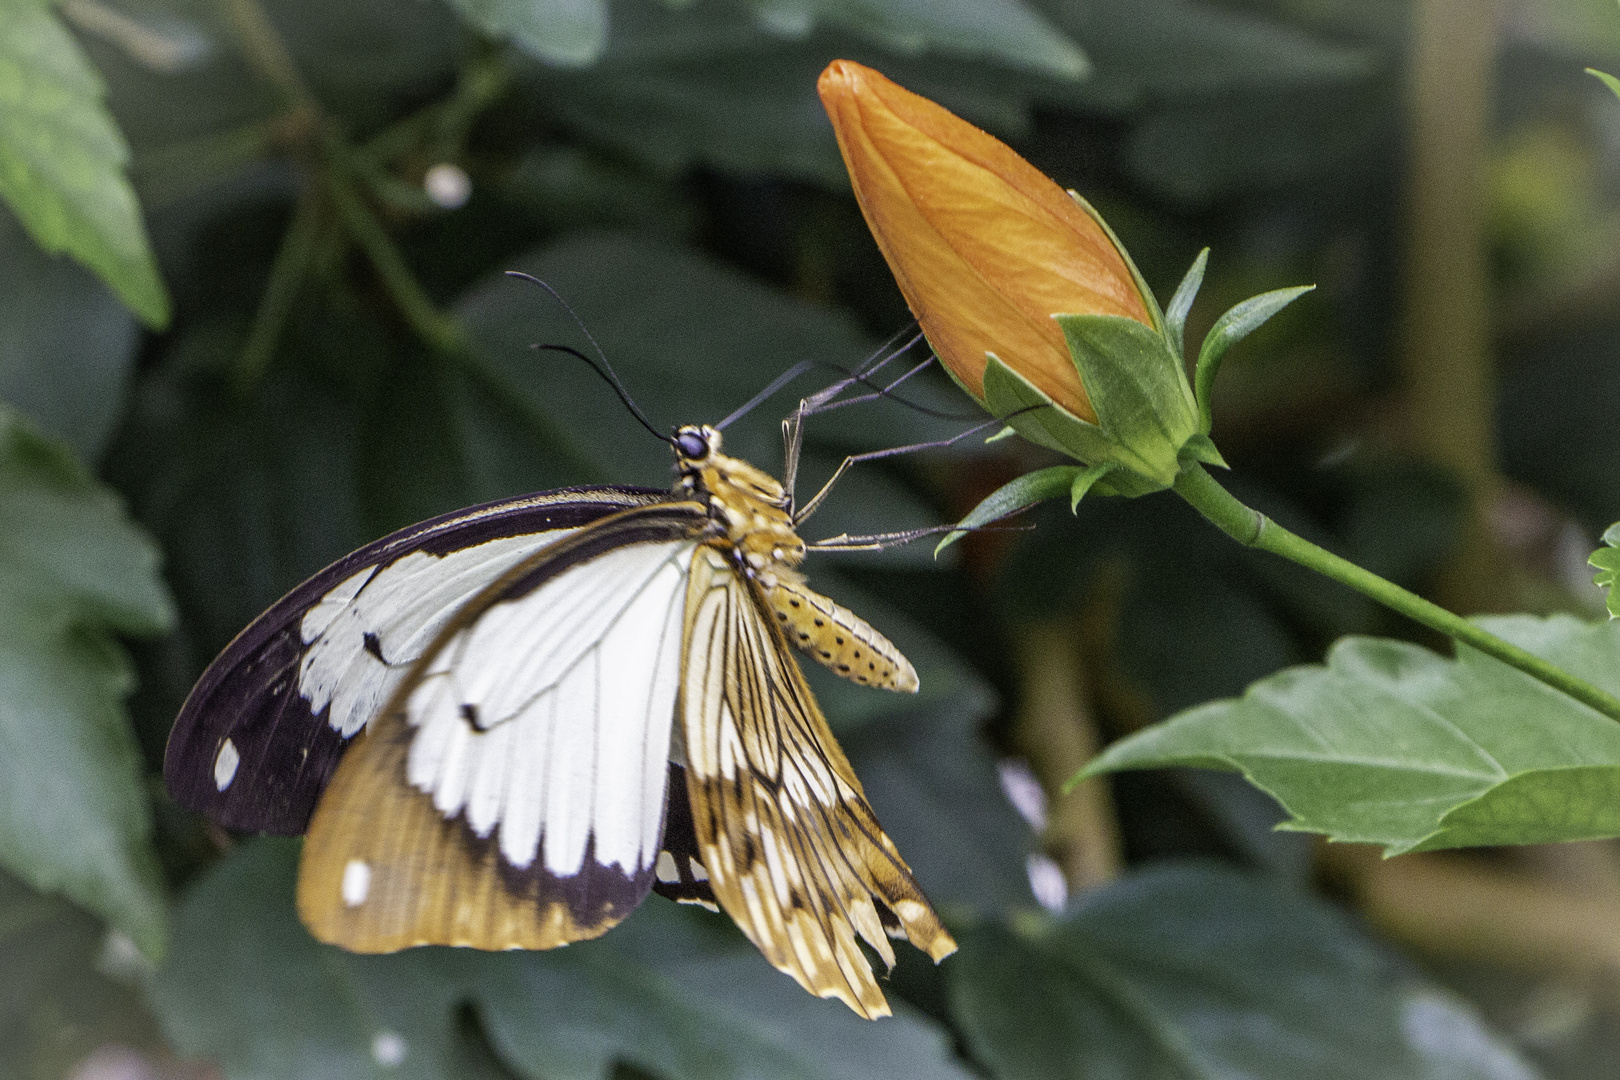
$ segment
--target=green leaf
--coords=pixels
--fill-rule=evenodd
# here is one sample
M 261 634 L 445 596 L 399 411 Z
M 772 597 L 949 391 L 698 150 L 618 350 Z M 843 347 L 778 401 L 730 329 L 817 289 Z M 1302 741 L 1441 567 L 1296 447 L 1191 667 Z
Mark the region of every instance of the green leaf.
M 793 1080 L 853 1080 L 870 1076 L 967 1080 L 942 1031 L 899 1005 L 895 1019 L 877 1024 L 860 1020 L 837 1002 L 817 1001 L 771 967 L 720 917 L 684 909 L 655 896 L 604 938 L 549 952 L 482 953 L 465 949 L 419 948 L 388 956 L 357 956 L 314 942 L 299 924 L 292 905 L 299 846 L 294 841 L 260 839 L 241 844 L 191 891 L 177 911 L 172 956 L 159 972 L 150 998 L 172 1043 L 181 1054 L 216 1059 L 231 1080 L 293 1080 L 309 1076 L 451 1078 L 456 1042 L 454 1019 L 463 1002 L 470 1002 L 495 1052 L 507 1068 L 530 1080 L 602 1077 L 617 1060 L 670 1080 L 783 1077 Z M 912 951 L 901 963 L 929 963 Z
M 1018 67 L 1032 68 L 1073 81 L 1087 75 L 1090 66 L 1084 54 L 1034 7 L 1017 0 L 751 0 L 756 11 L 765 24 L 791 36 L 803 36 L 820 20 L 837 25 L 903 54 L 933 49 L 991 58 Z
M 121 704 L 132 688 L 131 666 L 113 634 L 154 635 L 167 629 L 173 619 L 153 544 L 127 520 L 117 498 L 90 477 L 63 447 L 36 434 L 10 407 L 0 406 L 0 631 L 0 862 L 37 889 L 64 893 L 123 931 L 151 956 L 163 949 L 165 914 L 139 755 Z
M 1291 817 L 1285 828 L 1321 832 L 1337 840 L 1382 844 L 1392 853 L 1463 846 L 1549 842 L 1620 835 L 1620 724 L 1475 650 L 1459 645 L 1457 659 L 1446 659 L 1409 642 L 1351 637 L 1336 643 L 1324 664 L 1291 668 L 1253 684 L 1242 698 L 1201 705 L 1112 745 L 1080 774 L 1084 776 L 1125 769 L 1180 765 L 1237 770 L 1280 802 Z M 1612 693 L 1620 689 L 1620 621 L 1591 625 L 1567 616 L 1511 616 L 1477 619 L 1486 629 Z
M 1222 867 L 1183 864 L 1140 873 L 1091 893 L 1061 921 L 1021 932 L 989 925 L 965 935 L 960 953 L 945 964 L 951 1007 L 974 1058 L 1001 1080 L 1056 1080 L 1095 1076 L 1209 1080 L 1241 1077 L 1265 1080 L 1532 1080 L 1538 1074 L 1460 1005 L 1379 946 L 1336 909 L 1300 893 Z
M 1199 432 L 1190 436 L 1179 452 L 1178 457 L 1182 462 L 1194 461 L 1223 468 L 1230 467 L 1207 434 Z
M 1109 461 L 1088 467 L 1075 477 L 1069 491 L 1071 512 L 1076 512 L 1080 503 L 1086 494 L 1101 480 L 1115 470 L 1121 467 L 1117 463 Z
M 1184 333 L 1186 319 L 1195 300 L 1202 283 L 1207 265 L 1210 249 L 1206 247 L 1200 252 L 1180 283 L 1165 312 L 1166 328 L 1169 334 L 1174 355 L 1179 359 L 1185 359 Z
M 94 917 L 62 900 L 37 893 L 0 870 L 0 970 L 6 974 L 0 989 L 0 1074 L 12 1080 L 60 1080 L 64 1077 L 90 1075 L 96 1071 L 82 1066 L 85 1058 L 98 1048 L 111 1045 L 132 1051 L 156 1051 L 162 1048 L 156 1021 L 144 1006 L 138 980 L 148 970 L 139 957 L 129 952 L 127 940 L 110 935 Z
M 1180 471 L 1179 451 L 1197 428 L 1195 404 L 1180 361 L 1169 353 L 1163 336 L 1136 320 L 1119 316 L 1058 314 L 1053 316 L 1063 330 L 1086 393 L 1111 444 L 1125 450 L 1134 461 L 1128 467 L 1167 487 Z
M 1590 68 L 1586 68 L 1586 72 L 1598 78 L 1618 97 L 1620 97 L 1620 80 L 1613 76 L 1604 72 Z
M 134 193 L 123 172 L 129 154 L 125 142 L 102 104 L 103 85 L 69 33 L 41 0 L 0 0 L 0 193 L 42 249 L 67 252 L 97 273 L 145 323 L 159 329 L 169 321 L 169 301 L 147 242 Z
M 958 523 L 958 528 L 945 536 L 935 548 L 936 555 L 971 530 L 1004 518 L 1045 500 L 1059 498 L 1070 493 L 1074 485 L 1091 470 L 1075 466 L 1052 466 L 1019 477 L 1005 484 L 983 500 Z
M 1212 387 L 1221 362 L 1228 349 L 1260 326 L 1298 297 L 1315 289 L 1313 285 L 1276 290 L 1253 297 L 1234 306 L 1218 319 L 1203 341 L 1196 366 L 1195 385 L 1200 430 L 1207 435 L 1212 428 L 1211 399 Z
M 608 37 L 608 12 L 606 0 L 448 0 L 452 7 L 465 19 L 490 36 L 509 41 L 518 48 L 544 61 L 565 66 L 583 66 L 593 63 L 602 53 Z
M 138 334 L 135 319 L 107 288 L 78 264 L 43 254 L 4 208 L 0 210 L 0 280 L 0 399 L 17 407 L 49 435 L 66 441 L 82 460 L 95 461 L 121 415 L 133 372 Z
M 1055 403 L 1034 385 L 991 353 L 987 355 L 987 363 L 983 383 L 985 406 L 992 414 L 1002 418 L 1025 439 L 1090 464 L 1108 460 L 1118 461 L 1127 467 L 1104 477 L 1097 488 L 1100 494 L 1140 495 L 1163 489 L 1161 485 L 1144 476 L 1147 466 L 1126 449 L 1111 442 L 1102 428 L 1079 419 Z
M 1606 546 L 1595 551 L 1589 559 L 1589 564 L 1598 569 L 1599 573 L 1594 576 L 1594 585 L 1608 590 L 1607 608 L 1611 618 L 1620 618 L 1620 522 L 1616 522 L 1605 533 L 1603 539 Z

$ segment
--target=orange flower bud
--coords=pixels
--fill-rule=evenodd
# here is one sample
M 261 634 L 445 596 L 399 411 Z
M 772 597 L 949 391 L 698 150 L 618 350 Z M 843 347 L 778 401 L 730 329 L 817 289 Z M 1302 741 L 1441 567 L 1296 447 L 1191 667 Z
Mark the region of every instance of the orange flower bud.
M 1127 263 L 1106 232 L 1076 200 L 996 138 L 858 63 L 835 59 L 821 75 L 818 86 L 862 211 L 909 305 L 941 361 L 968 391 L 982 402 L 986 352 L 991 352 L 1073 415 L 1094 424 L 1097 416 L 1083 387 L 1062 328 L 1050 316 L 1063 313 L 1124 316 L 1150 326 L 1154 323 Z

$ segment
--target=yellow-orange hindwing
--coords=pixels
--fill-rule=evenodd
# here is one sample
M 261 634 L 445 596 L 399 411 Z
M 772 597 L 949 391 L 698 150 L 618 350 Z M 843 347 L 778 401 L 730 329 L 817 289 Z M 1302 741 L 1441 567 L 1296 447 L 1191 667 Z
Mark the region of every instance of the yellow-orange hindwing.
M 857 933 L 892 967 L 895 958 L 886 936 L 905 936 L 937 961 L 956 947 L 876 818 L 789 651 L 778 620 L 768 615 L 760 587 L 739 575 L 721 551 L 701 544 L 692 560 L 685 613 L 685 666 L 678 721 L 683 726 L 689 794 L 698 850 L 716 898 L 772 964 L 818 996 L 839 998 L 864 1017 L 887 1015 L 888 1006 L 856 938 Z

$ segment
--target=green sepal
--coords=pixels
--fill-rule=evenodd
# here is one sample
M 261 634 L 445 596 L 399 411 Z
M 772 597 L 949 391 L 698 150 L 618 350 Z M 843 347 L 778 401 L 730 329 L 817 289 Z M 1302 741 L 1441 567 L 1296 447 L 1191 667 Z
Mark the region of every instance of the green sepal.
M 1299 296 L 1316 288 L 1312 285 L 1279 289 L 1256 296 L 1237 304 L 1220 317 L 1202 342 L 1195 375 L 1196 397 L 1200 430 L 1207 435 L 1212 426 L 1210 395 L 1215 376 L 1226 351 Z
M 987 354 L 987 364 L 983 381 L 985 405 L 993 415 L 1002 418 L 1025 439 L 1090 464 L 1108 460 L 1116 461 L 1125 467 L 1107 478 L 1098 492 L 1131 496 L 1147 494 L 1167 487 L 1169 482 L 1161 483 L 1142 474 L 1148 466 L 1111 441 L 1102 428 L 1077 418 L 992 354 Z
M 1620 618 L 1620 522 L 1615 522 L 1604 534 L 1603 541 L 1606 546 L 1595 551 L 1589 559 L 1589 564 L 1600 571 L 1593 578 L 1595 585 L 1608 590 L 1606 603 L 1610 618 Z
M 1102 229 L 1128 268 L 1138 293 L 1142 299 L 1153 322 L 1153 329 L 1168 341 L 1165 316 L 1152 292 L 1128 251 L 1108 224 L 1093 206 L 1073 189 L 1067 192 L 1076 202 Z
M 1179 456 L 1182 463 L 1195 462 L 1216 466 L 1225 469 L 1231 469 L 1209 436 L 1202 433 L 1194 433 L 1182 447 Z
M 1053 466 L 1020 476 L 1004 485 L 982 501 L 958 523 L 958 527 L 945 536 L 935 548 L 935 557 L 972 529 L 988 524 L 1043 501 L 1059 498 L 1070 492 L 1084 474 L 1094 470 L 1071 466 Z
M 1185 322 L 1202 283 L 1207 265 L 1210 249 L 1206 247 L 1199 254 L 1179 285 L 1165 312 L 1167 336 L 1173 353 L 1179 360 L 1185 357 L 1184 335 Z
M 1180 469 L 1179 450 L 1199 428 L 1195 402 L 1180 362 L 1169 351 L 1163 336 L 1133 319 L 1109 315 L 1057 315 L 1052 316 L 1062 328 L 1087 395 L 1110 444 L 1120 450 L 1091 460 L 1116 460 L 1166 487 L 1173 483 Z
M 986 445 L 1001 441 L 1017 434 L 1016 429 L 1010 425 L 1006 425 L 999 431 L 983 440 Z
M 1120 468 L 1116 462 L 1106 461 L 1087 467 L 1075 476 L 1070 488 L 1070 497 L 1071 513 L 1077 513 L 1078 507 L 1085 495 L 1100 481 L 1109 474 Z M 1098 492 L 1107 494 L 1106 486 Z
M 1614 76 L 1592 68 L 1586 68 L 1586 72 L 1602 80 L 1616 96 L 1620 98 L 1620 80 Z

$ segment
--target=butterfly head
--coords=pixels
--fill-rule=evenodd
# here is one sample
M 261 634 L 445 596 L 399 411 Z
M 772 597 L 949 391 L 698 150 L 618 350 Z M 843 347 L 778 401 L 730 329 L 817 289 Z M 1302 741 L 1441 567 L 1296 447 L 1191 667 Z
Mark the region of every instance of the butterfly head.
M 677 461 L 677 494 L 705 502 L 719 532 L 716 541 L 731 550 L 741 570 L 751 576 L 764 571 L 786 570 L 804 558 L 804 544 L 793 532 L 789 499 L 779 481 L 744 461 L 721 453 L 722 435 L 710 425 L 686 425 L 676 429 L 671 440 Z
M 676 453 L 679 467 L 683 473 L 702 468 L 709 460 L 711 455 L 719 455 L 722 443 L 721 432 L 708 425 L 684 425 L 676 429 L 671 444 Z

